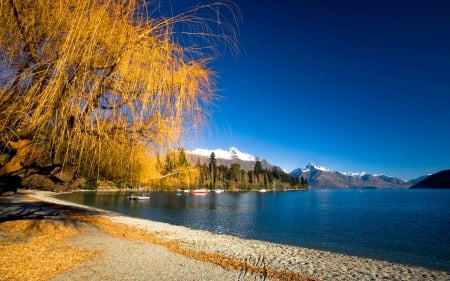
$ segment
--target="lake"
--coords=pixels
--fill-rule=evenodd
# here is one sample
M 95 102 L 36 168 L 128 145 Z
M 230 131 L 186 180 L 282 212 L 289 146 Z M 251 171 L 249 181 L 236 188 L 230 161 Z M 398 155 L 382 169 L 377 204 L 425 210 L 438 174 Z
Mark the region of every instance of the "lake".
M 153 192 L 149 200 L 131 201 L 126 199 L 125 193 L 115 192 L 80 192 L 58 195 L 57 197 L 65 200 L 121 213 L 129 216 L 149 219 L 187 227 L 234 235 L 247 238 L 330 251 L 450 271 L 450 190 L 355 190 L 324 189 L 320 190 L 276 192 L 231 192 L 201 196 L 189 194 L 178 195 L 174 192 Z

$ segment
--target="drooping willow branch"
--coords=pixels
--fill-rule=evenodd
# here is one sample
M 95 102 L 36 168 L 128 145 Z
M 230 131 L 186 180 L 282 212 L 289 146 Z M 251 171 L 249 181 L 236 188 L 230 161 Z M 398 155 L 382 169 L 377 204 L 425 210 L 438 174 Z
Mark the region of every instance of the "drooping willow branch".
M 236 50 L 236 35 L 232 24 L 226 24 L 228 18 L 234 20 L 235 8 L 233 4 L 221 2 L 196 7 L 185 13 L 168 18 L 148 13 L 155 4 L 141 0 L 119 0 L 101 1 L 67 0 L 52 1 L 42 0 L 0 0 L 0 55 L 0 141 L 5 148 L 9 140 L 27 134 L 36 146 L 36 158 L 51 154 L 52 161 L 57 161 L 76 166 L 83 173 L 123 174 L 130 175 L 130 170 L 138 171 L 143 164 L 136 162 L 136 153 L 148 153 L 149 149 L 164 149 L 178 143 L 189 125 L 201 122 L 207 113 L 209 104 L 214 98 L 214 74 L 207 65 L 214 57 L 217 44 L 222 43 Z M 218 17 L 218 10 L 228 11 L 226 18 Z M 212 24 L 219 28 L 219 35 L 213 32 Z M 210 18 L 203 11 L 213 11 Z

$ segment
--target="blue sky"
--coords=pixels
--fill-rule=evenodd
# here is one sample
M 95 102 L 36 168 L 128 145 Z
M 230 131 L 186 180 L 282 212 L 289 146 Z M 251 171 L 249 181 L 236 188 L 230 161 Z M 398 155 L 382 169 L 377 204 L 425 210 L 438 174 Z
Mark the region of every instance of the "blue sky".
M 219 74 L 218 85 L 221 100 L 216 101 L 210 121 L 202 134 L 186 143 L 188 149 L 199 147 L 213 149 L 234 146 L 245 152 L 262 157 L 274 164 L 289 170 L 305 166 L 309 161 L 345 172 L 359 172 L 382 173 L 408 179 L 450 168 L 450 1 L 272 1 L 257 1 L 238 1 L 244 21 L 239 26 L 240 55 L 235 57 L 227 53 L 210 66 Z

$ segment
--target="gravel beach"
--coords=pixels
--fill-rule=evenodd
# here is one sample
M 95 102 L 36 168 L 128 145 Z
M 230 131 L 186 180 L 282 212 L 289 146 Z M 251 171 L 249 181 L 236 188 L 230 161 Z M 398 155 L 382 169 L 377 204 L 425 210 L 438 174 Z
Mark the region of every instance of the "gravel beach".
M 20 195 L 10 195 L 12 201 L 22 202 L 22 197 L 31 198 L 39 202 L 45 202 L 62 206 L 71 206 L 84 210 L 95 212 L 95 217 L 103 219 L 113 224 L 126 226 L 138 235 L 136 240 L 128 237 L 116 230 L 104 231 L 93 224 L 85 224 L 83 235 L 74 235 L 69 242 L 73 247 L 92 250 L 100 253 L 96 258 L 90 259 L 66 272 L 50 280 L 450 280 L 450 273 L 441 271 L 334 253 L 240 238 L 233 236 L 213 233 L 147 220 L 128 217 L 116 213 L 108 212 L 63 201 L 52 197 L 52 193 L 33 191 L 25 191 Z M 5 210 L 4 200 L 0 202 L 2 216 L 15 214 L 13 210 Z M 151 239 L 138 239 L 151 234 Z M 45 211 L 41 211 L 41 215 L 45 216 Z

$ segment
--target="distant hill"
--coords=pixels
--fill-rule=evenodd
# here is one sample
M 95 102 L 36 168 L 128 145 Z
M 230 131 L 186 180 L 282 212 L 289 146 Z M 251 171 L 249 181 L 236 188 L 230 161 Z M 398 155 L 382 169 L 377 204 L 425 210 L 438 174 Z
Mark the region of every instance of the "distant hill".
M 444 170 L 437 173 L 431 175 L 427 177 L 423 180 L 412 186 L 411 188 L 449 188 L 450 190 L 450 170 Z
M 313 189 L 316 188 L 408 188 L 412 184 L 397 178 L 384 175 L 373 175 L 365 172 L 357 173 L 343 173 L 321 166 L 310 163 L 304 168 L 300 168 L 292 171 L 290 175 L 299 178 L 302 176 L 308 181 L 309 187 Z
M 428 175 L 421 176 L 417 178 L 409 180 L 408 179 L 408 183 L 412 186 L 427 178 L 429 176 L 430 176 L 430 174 Z

